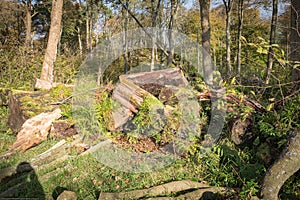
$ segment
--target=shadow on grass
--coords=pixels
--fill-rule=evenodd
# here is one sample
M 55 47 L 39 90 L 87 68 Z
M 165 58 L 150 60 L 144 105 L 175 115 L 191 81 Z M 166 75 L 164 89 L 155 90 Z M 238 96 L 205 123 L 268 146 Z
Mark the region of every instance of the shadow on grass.
M 17 167 L 15 173 L 14 173 L 10 176 L 6 177 L 0 181 L 0 199 L 16 198 L 21 199 L 45 199 L 45 194 L 42 185 L 41 185 L 35 172 L 31 165 L 27 162 L 21 162 Z

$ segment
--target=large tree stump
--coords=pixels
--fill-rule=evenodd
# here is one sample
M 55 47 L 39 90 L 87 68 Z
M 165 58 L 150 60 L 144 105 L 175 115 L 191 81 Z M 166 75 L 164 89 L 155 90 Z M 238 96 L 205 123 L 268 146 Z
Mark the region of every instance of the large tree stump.
M 294 137 L 292 137 L 287 148 L 282 154 L 277 162 L 275 162 L 273 166 L 269 169 L 264 178 L 263 185 L 262 183 L 261 195 L 262 199 L 267 200 L 277 200 L 278 198 L 278 194 L 281 188 L 287 179 L 300 169 L 300 130 L 297 130 Z
M 8 124 L 11 129 L 15 132 L 19 132 L 20 129 L 24 122 L 28 119 L 34 116 L 43 112 L 48 112 L 53 110 L 59 106 L 49 105 L 54 101 L 53 99 L 49 93 L 50 92 L 33 92 L 25 91 L 11 90 L 8 95 L 8 105 L 9 109 Z

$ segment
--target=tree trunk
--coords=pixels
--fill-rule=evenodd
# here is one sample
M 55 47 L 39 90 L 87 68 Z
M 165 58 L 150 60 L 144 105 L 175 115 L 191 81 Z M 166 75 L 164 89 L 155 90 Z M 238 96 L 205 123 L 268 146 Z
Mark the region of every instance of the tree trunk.
M 210 55 L 210 19 L 209 15 L 210 9 L 210 0 L 199 0 L 200 8 L 201 21 L 202 35 L 202 59 L 203 75 L 207 84 L 212 84 L 212 78 L 211 68 L 212 70 Z
M 89 13 L 88 7 L 87 5 L 86 16 L 86 48 L 88 53 L 91 49 L 90 38 L 89 40 L 90 34 L 90 29 L 89 24 L 90 26 L 89 20 L 89 16 L 90 18 Z
M 223 0 L 224 6 L 225 6 L 226 16 L 226 72 L 227 76 L 229 76 L 231 72 L 232 68 L 231 63 L 231 36 L 230 32 L 231 20 L 231 15 L 233 0 L 227 0 L 229 1 Z
M 173 37 L 172 30 L 176 21 L 177 17 L 177 13 L 180 2 L 180 0 L 171 0 L 171 13 L 169 25 L 169 54 L 167 58 L 167 66 L 170 67 L 172 63 L 174 55 L 174 50 Z
M 128 63 L 127 59 L 128 49 L 127 33 L 128 27 L 128 13 L 126 9 L 122 8 L 121 7 L 122 11 L 122 15 L 124 20 L 123 23 L 124 34 L 123 37 L 124 35 L 123 39 L 124 41 L 123 48 L 124 52 L 123 56 L 124 62 L 124 74 L 126 74 L 128 70 Z M 125 5 L 128 8 L 129 5 L 128 0 L 126 0 Z
M 159 9 L 161 4 L 161 0 L 151 0 L 151 9 L 152 27 L 155 28 L 156 28 L 157 24 L 157 17 Z M 152 41 L 152 45 L 151 62 L 151 71 L 155 70 L 154 69 L 155 64 L 157 57 L 157 49 L 156 42 L 157 36 L 155 32 L 153 35 Z
M 293 65 L 300 64 L 300 1 L 298 0 L 291 0 L 291 39 L 290 43 L 291 47 L 291 52 L 290 59 Z M 295 81 L 299 81 L 300 79 L 300 67 L 298 66 L 299 67 L 295 67 L 292 72 L 292 80 Z
M 43 64 L 41 77 L 37 81 L 35 87 L 41 89 L 48 89 L 52 88 L 53 80 L 53 71 L 54 63 L 56 59 L 57 51 L 57 46 L 59 41 L 60 35 L 61 26 L 62 12 L 63 4 L 63 0 L 53 0 L 52 4 L 51 19 L 51 23 L 49 33 L 49 37 Z
M 244 0 L 239 0 L 238 5 L 239 6 L 238 11 L 238 45 L 237 62 L 237 68 L 238 76 L 242 75 L 241 74 L 241 58 L 242 44 L 241 40 L 242 34 L 243 18 L 244 6 Z
M 26 47 L 30 47 L 31 41 L 32 40 L 31 35 L 32 18 L 31 13 L 31 0 L 27 0 L 27 4 L 25 6 L 25 12 L 26 16 L 25 21 L 25 27 L 26 31 L 25 36 L 25 45 Z
M 277 25 L 278 13 L 278 0 L 273 0 L 273 6 L 272 19 L 271 24 L 270 39 L 270 43 L 268 44 L 272 45 L 275 44 L 276 29 Z M 274 52 L 272 47 L 270 47 L 268 53 L 268 60 L 266 74 L 266 84 L 269 84 L 271 74 L 273 66 L 273 61 L 274 63 L 273 57 L 274 59 Z
M 80 29 L 81 28 L 77 27 L 77 34 L 78 40 L 79 50 L 79 54 L 82 55 L 83 49 L 82 48 L 81 33 Z

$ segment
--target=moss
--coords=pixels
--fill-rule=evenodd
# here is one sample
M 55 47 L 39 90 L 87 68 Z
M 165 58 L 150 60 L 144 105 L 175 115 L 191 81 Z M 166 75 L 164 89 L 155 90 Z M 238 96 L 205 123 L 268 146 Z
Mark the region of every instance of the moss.
M 166 121 L 166 119 L 164 111 L 164 106 L 158 99 L 151 95 L 149 95 L 145 97 L 145 98 L 139 109 L 139 111 L 135 118 L 134 117 L 133 123 L 137 126 L 137 130 L 136 130 L 138 134 L 143 134 L 149 136 L 153 136 L 158 134 L 162 129 Z
M 31 93 L 25 92 L 21 93 L 21 92 L 16 94 L 14 90 L 13 93 L 13 94 L 18 101 L 21 109 L 26 118 L 29 118 L 39 114 L 43 112 L 45 112 L 53 110 L 54 106 L 50 105 L 50 102 L 54 102 L 54 99 L 49 96 L 45 95 L 48 93 L 42 92 L 29 92 Z

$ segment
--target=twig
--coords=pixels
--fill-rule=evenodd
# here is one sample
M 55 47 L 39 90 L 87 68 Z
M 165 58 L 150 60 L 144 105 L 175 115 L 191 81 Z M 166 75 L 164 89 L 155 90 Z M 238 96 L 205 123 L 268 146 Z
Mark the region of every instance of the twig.
M 257 88 L 261 89 L 276 88 L 281 88 L 279 87 L 295 84 L 300 83 L 300 79 L 299 81 L 288 82 L 288 83 L 277 84 L 265 86 L 257 86 L 253 85 L 255 86 L 247 85 L 236 85 L 236 86 L 244 88 Z
M 300 94 L 300 87 L 299 89 L 293 92 L 287 96 L 280 100 L 275 103 L 274 108 L 276 108 L 283 104 L 290 98 L 298 94 L 299 92 Z

